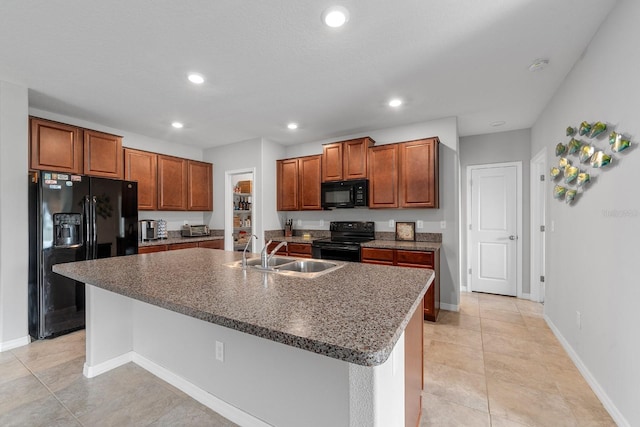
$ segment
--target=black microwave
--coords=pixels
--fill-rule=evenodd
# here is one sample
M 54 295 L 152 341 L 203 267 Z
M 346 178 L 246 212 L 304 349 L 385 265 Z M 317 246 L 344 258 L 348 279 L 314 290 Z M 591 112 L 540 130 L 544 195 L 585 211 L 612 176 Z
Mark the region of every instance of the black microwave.
M 323 182 L 321 185 L 321 204 L 324 209 L 339 208 L 343 208 L 364 207 L 368 206 L 368 187 L 369 181 L 366 179 L 353 180 L 330 182 Z

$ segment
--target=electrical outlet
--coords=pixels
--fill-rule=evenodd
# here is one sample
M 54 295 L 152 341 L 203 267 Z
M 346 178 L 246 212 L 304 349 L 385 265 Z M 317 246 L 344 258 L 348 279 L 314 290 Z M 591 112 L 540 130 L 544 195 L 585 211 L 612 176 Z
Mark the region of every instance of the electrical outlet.
M 446 229 L 446 221 L 441 221 L 440 224 L 441 229 Z
M 549 231 L 554 232 L 555 230 L 555 221 L 553 220 L 551 220 L 550 227 L 551 230 Z
M 297 221 L 297 226 L 300 227 L 302 226 L 302 221 L 303 220 L 299 219 Z
M 224 345 L 221 341 L 216 341 L 215 356 L 217 361 L 224 362 Z
M 395 224 L 395 221 L 393 220 L 389 220 L 388 226 L 390 227 L 388 228 L 394 228 Z
M 578 329 L 581 329 L 581 313 L 580 311 L 576 311 L 576 325 Z
M 322 227 L 324 226 L 324 220 L 321 219 L 319 222 L 319 226 Z
M 417 227 L 418 229 L 422 229 L 424 228 L 424 224 L 422 220 L 418 220 L 417 223 Z
M 188 225 L 188 221 L 184 220 L 186 221 L 183 221 L 183 225 Z

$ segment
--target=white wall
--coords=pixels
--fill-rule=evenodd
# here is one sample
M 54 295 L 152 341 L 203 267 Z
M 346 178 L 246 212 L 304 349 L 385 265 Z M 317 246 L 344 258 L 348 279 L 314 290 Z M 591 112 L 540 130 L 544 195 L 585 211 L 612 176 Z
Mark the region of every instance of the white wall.
M 9 83 L 0 81 L 0 351 L 29 343 L 28 333 L 28 177 L 27 173 L 28 155 L 28 95 L 27 88 Z
M 461 216 L 463 224 L 466 224 L 467 212 L 466 200 L 467 196 L 467 166 L 484 164 L 522 161 L 522 181 L 520 189 L 522 193 L 523 206 L 522 219 L 522 235 L 518 237 L 522 242 L 522 282 L 523 294 L 530 294 L 530 206 L 529 202 L 530 186 L 531 133 L 529 129 L 464 137 L 460 138 L 460 176 Z M 461 244 L 460 254 L 463 273 L 472 267 L 467 264 L 467 226 L 462 226 L 461 231 Z M 468 274 L 463 274 L 461 284 L 463 288 L 468 286 Z
M 612 165 L 593 174 L 597 176 L 572 207 L 549 197 L 548 203 L 547 276 L 545 314 L 569 347 L 572 354 L 619 425 L 640 425 L 640 362 L 640 342 L 638 328 L 640 324 L 640 290 L 637 264 L 640 257 L 640 200 L 638 196 L 640 177 L 640 120 L 640 80 L 637 73 L 640 68 L 640 53 L 636 28 L 640 12 L 640 1 L 621 0 L 598 31 L 582 58 L 575 66 L 532 128 L 532 155 L 547 146 L 549 167 L 557 163 L 554 147 L 560 141 L 567 142 L 565 128 L 586 121 L 606 121 L 616 130 L 632 137 L 633 147 L 626 152 L 615 154 Z M 582 314 L 582 327 L 577 327 L 576 310 Z M 602 149 L 608 145 L 604 138 L 596 143 Z
M 441 302 L 445 309 L 456 310 L 459 303 L 460 281 L 459 256 L 459 170 L 457 120 L 453 117 L 405 126 L 376 130 L 304 144 L 288 146 L 286 150 L 286 157 L 297 157 L 322 153 L 322 144 L 366 136 L 372 137 L 378 145 L 418 139 L 427 137 L 438 136 L 441 142 L 440 149 L 440 209 L 352 209 L 325 211 L 280 212 L 281 222 L 289 218 L 294 218 L 294 228 L 317 229 L 328 229 L 328 222 L 335 220 L 356 220 L 375 221 L 376 231 L 395 231 L 395 227 L 389 227 L 389 220 L 402 221 L 413 221 L 422 220 L 425 228 L 415 230 L 419 232 L 442 233 L 441 266 Z M 446 228 L 441 230 L 441 221 L 446 221 Z M 319 225 L 321 220 L 325 221 L 323 225 Z
M 29 108 L 30 115 L 103 132 L 118 135 L 123 137 L 123 146 L 125 147 L 143 150 L 200 161 L 203 160 L 203 150 L 192 146 L 177 144 L 129 132 L 80 119 L 33 108 Z M 171 211 L 140 211 L 138 215 L 139 219 L 163 219 L 167 221 L 167 230 L 179 230 L 185 221 L 186 222 L 193 225 L 206 223 L 203 212 Z M 175 130 L 176 133 L 182 130 Z

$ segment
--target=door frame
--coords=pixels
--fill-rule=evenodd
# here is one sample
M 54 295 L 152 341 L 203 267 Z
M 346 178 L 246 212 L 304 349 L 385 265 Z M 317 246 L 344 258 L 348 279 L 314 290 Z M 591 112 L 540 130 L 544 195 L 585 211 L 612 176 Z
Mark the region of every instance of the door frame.
M 545 146 L 530 160 L 530 222 L 531 226 L 530 269 L 531 274 L 530 283 L 530 300 L 537 302 L 544 302 L 546 277 L 544 282 L 540 282 L 540 276 L 546 276 L 546 267 L 545 263 L 546 251 L 546 203 L 547 191 L 546 187 L 547 161 L 547 151 Z M 541 232 L 538 227 L 541 225 L 545 227 L 545 231 Z M 539 179 L 543 176 L 543 180 Z
M 233 197 L 232 180 L 233 176 L 238 175 L 251 174 L 253 183 L 252 190 L 252 206 L 251 233 L 260 236 L 259 230 L 263 225 L 257 223 L 259 215 L 256 214 L 259 205 L 259 201 L 257 195 L 256 176 L 256 167 L 251 168 L 229 170 L 225 171 L 224 212 L 224 245 L 226 251 L 234 251 L 233 236 Z M 253 240 L 249 249 L 252 252 L 256 252 L 256 239 Z
M 466 207 L 467 214 L 466 223 L 467 239 L 466 237 L 467 255 L 467 288 L 468 292 L 472 292 L 472 273 L 470 273 L 472 266 L 472 252 L 471 237 L 469 232 L 472 221 L 472 199 L 471 176 L 473 170 L 486 169 L 502 167 L 516 167 L 516 234 L 518 237 L 516 241 L 516 298 L 523 298 L 522 285 L 522 278 L 523 246 L 522 239 L 523 235 L 522 224 L 523 223 L 522 214 L 523 199 L 522 192 L 523 188 L 522 181 L 522 161 L 516 161 L 514 162 L 506 162 L 486 164 L 468 165 L 466 169 Z

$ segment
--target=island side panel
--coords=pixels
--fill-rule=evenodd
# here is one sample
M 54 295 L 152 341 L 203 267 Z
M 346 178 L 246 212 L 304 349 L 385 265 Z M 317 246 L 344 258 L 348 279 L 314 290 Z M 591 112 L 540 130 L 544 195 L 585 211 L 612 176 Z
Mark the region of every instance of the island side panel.
M 83 372 L 86 377 L 91 378 L 128 362 L 132 361 L 133 340 L 132 305 L 133 299 L 87 284 L 85 288 L 86 296 L 86 358 Z
M 250 335 L 138 301 L 134 301 L 134 362 L 138 355 L 180 377 L 191 385 L 172 384 L 188 393 L 194 386 L 216 398 L 202 399 L 202 392 L 191 395 L 222 415 L 242 425 L 260 425 L 257 420 L 279 426 L 348 426 L 350 417 L 349 410 L 349 363 Z M 216 360 L 216 341 L 224 343 L 224 361 Z M 151 365 L 145 362 L 142 366 L 155 373 Z M 240 408 L 245 415 L 239 413 L 233 408 Z

